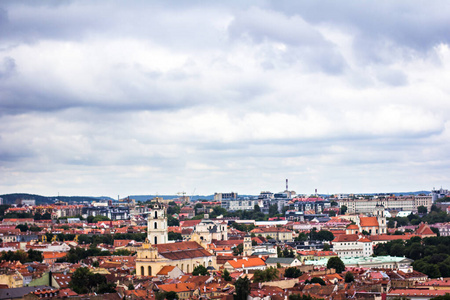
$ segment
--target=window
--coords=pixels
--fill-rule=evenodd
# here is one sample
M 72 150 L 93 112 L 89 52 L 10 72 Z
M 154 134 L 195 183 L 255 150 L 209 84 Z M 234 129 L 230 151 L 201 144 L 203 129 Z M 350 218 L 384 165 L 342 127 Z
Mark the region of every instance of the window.
M 157 229 L 157 222 L 154 222 L 154 229 Z
M 157 237 L 155 235 L 154 240 L 154 244 L 157 244 Z
M 142 276 L 146 275 L 144 273 L 144 266 L 141 266 L 141 276 Z

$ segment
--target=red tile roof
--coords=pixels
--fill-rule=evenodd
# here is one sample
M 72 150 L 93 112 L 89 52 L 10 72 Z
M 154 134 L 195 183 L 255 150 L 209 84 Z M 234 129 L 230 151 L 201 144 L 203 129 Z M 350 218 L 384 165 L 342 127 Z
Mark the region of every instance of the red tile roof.
M 360 217 L 360 226 L 363 227 L 377 227 L 379 226 L 378 222 L 377 217 Z
M 165 244 L 161 244 L 153 245 L 158 249 L 158 253 L 164 257 L 173 260 L 185 259 L 197 257 L 214 256 L 206 250 L 200 245 L 197 242 L 189 241 L 186 242 L 171 243 Z
M 236 269 L 241 268 L 244 266 L 244 268 L 259 266 L 264 266 L 266 265 L 264 261 L 260 258 L 248 258 L 246 259 L 240 259 L 227 261 L 232 267 Z
M 360 237 L 356 234 L 344 234 L 336 236 L 332 242 L 356 242 L 359 238 Z

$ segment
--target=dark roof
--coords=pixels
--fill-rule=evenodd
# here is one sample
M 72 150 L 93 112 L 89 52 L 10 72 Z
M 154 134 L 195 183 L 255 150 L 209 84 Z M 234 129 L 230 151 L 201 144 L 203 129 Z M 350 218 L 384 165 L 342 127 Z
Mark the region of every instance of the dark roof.
M 0 289 L 0 299 L 16 299 L 21 298 L 26 295 L 32 292 L 39 290 L 47 289 L 49 290 L 53 290 L 53 288 L 49 286 L 34 286 L 30 287 L 24 287 L 16 288 L 4 289 Z

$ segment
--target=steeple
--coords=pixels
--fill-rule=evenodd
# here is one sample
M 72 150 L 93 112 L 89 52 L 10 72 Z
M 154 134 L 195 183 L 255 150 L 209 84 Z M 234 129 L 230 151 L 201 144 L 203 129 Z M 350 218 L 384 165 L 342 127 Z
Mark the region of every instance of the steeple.
M 148 235 L 147 237 L 149 242 L 153 244 L 163 244 L 168 242 L 168 234 L 167 221 L 166 212 L 164 208 L 161 204 L 156 203 L 153 208 L 149 212 L 147 220 L 148 228 Z

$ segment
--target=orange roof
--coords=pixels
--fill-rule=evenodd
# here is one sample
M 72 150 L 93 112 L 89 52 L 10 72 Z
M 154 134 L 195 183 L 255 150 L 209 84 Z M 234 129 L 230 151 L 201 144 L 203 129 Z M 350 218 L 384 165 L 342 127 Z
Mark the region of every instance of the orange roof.
M 360 217 L 360 223 L 361 227 L 377 227 L 379 226 L 378 222 L 377 217 Z
M 56 258 L 56 259 L 65 257 L 67 254 L 68 253 L 60 252 L 43 252 L 43 258 L 45 259 L 49 259 Z
M 257 258 L 247 258 L 234 260 L 226 261 L 234 268 L 242 268 L 244 265 L 244 268 L 259 266 L 263 266 L 266 265 L 264 261 L 260 258 L 259 257 Z
M 196 284 L 194 283 L 177 283 L 173 284 L 170 284 L 158 285 L 159 288 L 166 292 L 174 291 L 175 292 L 183 292 L 192 291 L 196 289 Z
M 359 239 L 358 242 L 370 242 L 372 241 L 367 238 L 367 237 L 363 237 Z
M 335 237 L 335 239 L 331 242 L 354 242 L 358 240 L 359 238 L 360 237 L 356 234 L 343 234 Z
M 168 275 L 168 273 L 172 271 L 175 267 L 176 266 L 165 266 L 155 275 Z
M 436 235 L 431 229 L 427 223 L 421 223 L 419 227 L 416 229 L 415 233 L 421 235 L 431 235 L 436 236 Z
M 345 229 L 359 229 L 359 228 L 356 224 L 352 224 L 350 225 Z

